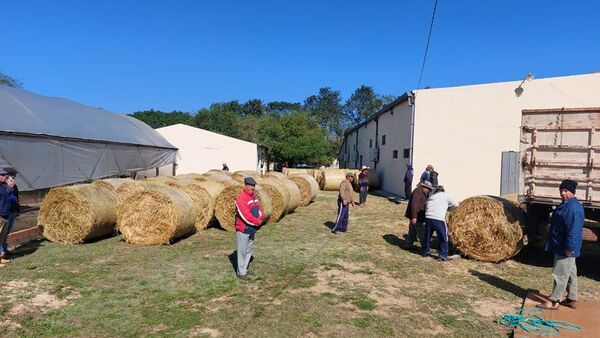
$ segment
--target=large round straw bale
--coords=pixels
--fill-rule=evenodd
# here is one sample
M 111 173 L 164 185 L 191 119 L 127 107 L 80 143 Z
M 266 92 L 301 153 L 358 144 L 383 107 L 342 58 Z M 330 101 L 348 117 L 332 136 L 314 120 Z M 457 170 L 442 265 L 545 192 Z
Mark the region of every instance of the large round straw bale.
M 146 180 L 131 180 L 121 184 L 115 191 L 116 195 L 117 195 L 118 203 L 122 203 L 125 200 L 132 195 L 140 192 L 146 190 L 146 187 L 159 186 L 166 186 L 166 183 L 158 181 Z
M 314 169 L 298 168 L 284 168 L 282 171 L 282 173 L 289 177 L 290 176 L 304 174 L 313 175 L 315 171 Z
M 225 175 L 230 176 L 233 174 L 232 172 L 223 170 L 216 169 L 212 169 L 207 172 L 208 173 L 216 173 Z
M 97 180 L 92 183 L 92 184 L 101 185 L 113 191 L 123 184 L 123 183 L 132 181 L 131 179 L 127 178 L 115 178 L 111 179 L 107 179 Z
M 299 189 L 300 193 L 300 206 L 305 206 L 315 199 L 319 192 L 319 187 L 316 180 L 312 176 L 306 174 L 302 175 L 295 175 L 290 177 L 290 180 L 296 184 Z
M 448 226 L 450 238 L 456 247 L 467 256 L 483 261 L 492 262 L 497 262 L 509 259 L 517 254 L 523 246 L 523 229 L 525 225 L 524 213 L 513 203 L 500 197 L 490 196 L 475 196 L 462 201 L 457 209 L 450 213 Z
M 272 188 L 268 188 L 260 184 L 256 185 L 255 193 L 264 211 L 264 215 L 263 224 L 276 222 L 271 220 L 273 211 L 272 201 L 271 198 L 272 194 L 268 193 L 266 189 L 274 189 Z
M 236 184 L 228 183 L 221 191 L 215 199 L 215 216 L 217 219 L 221 228 L 228 231 L 235 231 L 235 215 L 236 209 L 235 204 L 235 200 L 242 190 L 242 184 L 232 181 Z
M 203 174 L 202 176 L 207 180 L 217 181 L 219 182 L 228 181 L 232 179 L 232 176 L 217 172 L 210 171 L 208 172 Z
M 247 170 L 241 170 L 233 173 L 232 178 L 233 179 L 237 181 L 243 180 L 246 177 L 251 177 L 257 179 L 259 179 L 261 175 L 257 171 Z
M 60 187 L 51 189 L 42 202 L 39 212 L 38 221 L 38 226 L 43 227 L 43 236 L 51 241 L 66 244 L 76 244 L 110 235 L 115 233 L 117 196 L 114 192 L 102 185 L 92 184 L 86 184 L 66 187 Z
M 276 179 L 280 184 L 284 185 L 287 189 L 288 196 L 287 203 L 287 209 L 286 213 L 292 213 L 300 204 L 301 195 L 298 186 L 292 181 L 286 178 L 282 179 Z
M 321 171 L 319 185 L 321 190 L 328 191 L 335 191 L 339 190 L 340 185 L 346 177 L 347 169 L 340 169 L 328 168 Z
M 175 177 L 173 176 L 158 176 L 154 177 L 149 177 L 143 180 L 146 180 L 144 181 L 161 182 L 171 182 L 176 181 Z
M 263 179 L 259 185 L 268 195 L 271 203 L 271 211 L 269 221 L 269 223 L 274 223 L 281 219 L 285 215 L 287 211 L 287 204 L 289 200 L 289 193 L 286 187 L 275 179 Z M 259 199 L 262 203 L 261 195 L 259 193 Z
M 185 179 L 185 180 L 189 179 L 204 178 L 203 175 L 196 173 L 185 173 L 187 174 L 182 174 L 174 176 L 173 178 L 176 180 L 178 180 Z
M 195 212 L 193 200 L 183 190 L 165 186 L 153 186 L 141 192 L 131 196 L 118 207 L 118 227 L 127 243 L 138 245 L 152 245 L 169 244 L 173 240 L 195 232 Z
M 287 175 L 284 174 L 280 172 L 272 171 L 267 173 L 266 173 L 263 175 L 261 175 L 265 178 L 274 177 L 272 178 L 283 179 L 287 179 Z

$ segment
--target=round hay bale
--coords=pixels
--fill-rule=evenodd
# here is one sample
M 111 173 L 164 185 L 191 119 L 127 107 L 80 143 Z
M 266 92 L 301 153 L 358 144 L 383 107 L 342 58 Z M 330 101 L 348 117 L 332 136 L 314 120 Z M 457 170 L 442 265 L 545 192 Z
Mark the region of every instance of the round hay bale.
M 299 206 L 306 206 L 315 199 L 319 192 L 319 187 L 316 180 L 312 176 L 305 174 L 303 175 L 295 175 L 290 177 L 291 181 L 296 184 L 299 189 L 300 193 L 300 202 Z
M 347 169 L 338 169 L 328 168 L 321 171 L 319 185 L 321 190 L 328 191 L 335 191 L 339 190 L 340 185 L 346 177 Z
M 269 221 L 268 223 L 274 223 L 278 221 L 286 214 L 287 210 L 287 204 L 289 200 L 289 193 L 286 187 L 275 179 L 263 179 L 259 185 L 266 193 L 270 199 L 271 209 Z M 261 194 L 257 194 L 259 195 L 259 199 L 262 204 Z
M 200 178 L 204 179 L 203 175 L 196 173 L 186 173 L 188 174 L 183 174 L 177 175 L 173 177 L 176 180 L 182 180 L 182 179 L 186 180 Z
M 368 173 L 369 187 L 375 189 L 380 187 L 381 186 L 380 184 L 379 175 L 378 175 L 376 170 L 372 169 L 368 171 Z
M 244 177 L 251 177 L 258 181 L 258 180 L 262 176 L 258 172 L 250 170 L 242 170 L 234 172 L 231 178 L 239 182 L 243 182 Z
M 232 179 L 232 177 L 228 175 L 222 173 L 212 172 L 208 172 L 201 175 L 207 180 L 216 181 L 220 182 L 233 180 Z
M 191 234 L 195 232 L 195 212 L 193 200 L 182 190 L 164 186 L 152 186 L 143 191 L 128 197 L 118 208 L 118 227 L 122 234 L 123 238 L 127 243 L 135 245 L 154 245 L 169 244 L 175 239 Z
M 232 173 L 230 171 L 226 171 L 217 169 L 212 169 L 207 172 L 208 173 L 215 173 L 222 174 L 228 176 L 232 176 Z
M 242 190 L 243 187 L 240 183 L 233 181 L 236 184 L 228 183 L 226 185 L 216 197 L 214 211 L 217 219 L 221 228 L 228 231 L 235 231 L 235 211 L 236 213 L 235 201 L 237 197 Z
M 93 182 L 92 183 L 92 184 L 101 185 L 107 188 L 112 191 L 116 190 L 119 186 L 126 182 L 128 182 L 132 181 L 131 179 L 127 178 L 112 178 L 114 179 L 109 179 L 97 180 Z
M 265 178 L 270 178 L 270 177 L 278 179 L 287 179 L 287 175 L 284 174 L 280 172 L 272 171 L 265 174 L 261 176 Z
M 159 182 L 171 182 L 176 181 L 175 177 L 173 176 L 158 176 L 154 177 L 149 177 L 145 179 L 144 180 L 144 181 Z
M 272 223 L 276 222 L 271 220 L 273 209 L 271 197 L 272 196 L 267 190 L 273 191 L 273 188 L 269 188 L 257 183 L 255 193 L 260 203 L 263 208 L 264 214 L 263 224 Z
M 315 170 L 314 169 L 298 168 L 284 168 L 282 171 L 282 173 L 289 177 L 290 176 L 305 174 L 311 175 L 312 176 L 313 175 Z
M 84 184 L 75 186 L 52 188 L 45 197 L 41 204 L 38 219 L 38 224 L 43 230 L 44 237 L 53 242 L 68 244 L 77 244 L 94 239 L 104 237 L 115 233 L 117 196 L 113 191 L 100 184 Z
M 279 182 L 284 185 L 287 189 L 288 194 L 287 209 L 286 213 L 291 213 L 295 211 L 296 208 L 300 205 L 301 195 L 300 191 L 297 185 L 292 181 L 286 178 L 284 179 L 280 179 Z
M 526 223 L 524 213 L 510 201 L 494 196 L 475 196 L 462 201 L 457 209 L 450 213 L 448 226 L 450 238 L 456 247 L 466 255 L 475 259 L 488 262 L 499 262 L 509 259 L 517 254 L 523 246 L 523 229 Z
M 167 184 L 159 181 L 155 181 L 141 180 L 142 181 L 135 180 L 131 180 L 121 184 L 115 191 L 116 195 L 117 195 L 118 203 L 122 203 L 125 200 L 130 196 L 145 190 L 148 186 L 165 186 Z

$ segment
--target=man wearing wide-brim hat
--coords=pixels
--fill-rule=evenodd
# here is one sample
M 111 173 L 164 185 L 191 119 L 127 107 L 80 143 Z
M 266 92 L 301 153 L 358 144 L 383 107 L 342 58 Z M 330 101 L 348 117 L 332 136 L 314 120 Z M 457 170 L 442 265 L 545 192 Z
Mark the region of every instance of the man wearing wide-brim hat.
M 339 189 L 338 202 L 338 211 L 335 225 L 331 232 L 335 234 L 347 232 L 349 213 L 349 208 L 351 205 L 354 206 L 353 195 L 353 189 L 352 184 L 355 178 L 353 172 L 348 172 L 346 175 L 346 179 L 344 179 L 340 185 Z
M 425 210 L 426 203 L 429 193 L 434 189 L 430 181 L 423 181 L 415 188 L 411 194 L 405 215 L 409 220 L 409 228 L 407 236 L 403 245 L 404 249 L 411 249 L 415 241 L 422 237 L 422 233 L 424 232 Z

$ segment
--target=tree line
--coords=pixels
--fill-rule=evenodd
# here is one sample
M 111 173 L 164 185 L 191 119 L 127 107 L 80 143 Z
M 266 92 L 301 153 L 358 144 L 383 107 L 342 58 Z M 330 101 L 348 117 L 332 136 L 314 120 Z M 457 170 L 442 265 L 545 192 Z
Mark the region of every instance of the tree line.
M 343 141 L 344 131 L 367 119 L 397 97 L 377 94 L 371 86 L 363 85 L 356 89 L 350 97 L 344 101 L 340 92 L 328 87 L 320 88 L 317 94 L 308 96 L 302 103 L 298 102 L 274 101 L 266 103 L 259 99 L 252 99 L 240 104 L 238 100 L 214 103 L 193 113 L 177 111 L 165 112 L 156 110 L 138 111 L 129 115 L 144 122 L 153 128 L 158 128 L 180 123 L 192 126 L 266 146 L 270 160 L 274 162 L 286 163 L 291 166 L 297 164 L 321 165 L 331 163 Z M 10 76 L 0 72 L 0 84 L 15 87 L 23 87 L 22 83 Z
M 308 96 L 303 103 L 297 102 L 274 101 L 266 103 L 259 99 L 252 99 L 242 103 L 236 100 L 211 104 L 208 108 L 203 108 L 192 114 L 180 111 L 166 112 L 154 110 L 136 112 L 130 115 L 146 123 L 155 129 L 179 123 L 196 127 L 266 146 L 271 161 L 285 163 L 292 165 L 303 163 L 313 165 L 329 164 L 336 156 L 343 139 L 344 131 L 356 124 L 366 120 L 387 104 L 393 101 L 396 97 L 388 95 L 378 95 L 371 86 L 362 85 L 344 102 L 340 92 L 327 87 L 320 88 L 317 94 Z

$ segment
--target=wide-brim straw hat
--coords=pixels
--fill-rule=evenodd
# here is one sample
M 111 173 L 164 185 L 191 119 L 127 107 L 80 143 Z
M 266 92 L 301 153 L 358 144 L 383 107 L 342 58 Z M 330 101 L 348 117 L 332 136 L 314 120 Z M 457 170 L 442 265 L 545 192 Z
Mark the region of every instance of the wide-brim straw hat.
M 424 182 L 419 183 L 419 185 L 427 188 L 431 190 L 433 190 L 433 186 L 432 186 L 431 182 L 427 181 L 422 181 Z

